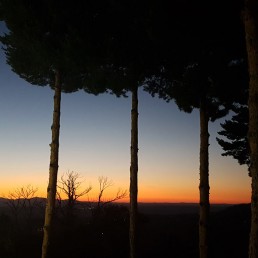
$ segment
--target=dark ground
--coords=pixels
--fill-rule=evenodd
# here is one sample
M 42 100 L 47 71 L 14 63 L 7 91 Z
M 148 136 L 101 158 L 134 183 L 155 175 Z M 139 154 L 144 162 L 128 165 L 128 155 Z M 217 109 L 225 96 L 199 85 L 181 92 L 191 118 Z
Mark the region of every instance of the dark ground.
M 81 207 L 77 209 L 77 213 L 73 220 L 67 220 L 61 213 L 56 217 L 52 249 L 52 258 L 128 258 L 128 210 L 126 205 L 116 205 L 108 206 L 99 213 L 92 216 L 85 212 L 85 208 Z M 139 204 L 139 258 L 193 258 L 198 257 L 198 205 L 194 204 Z M 248 239 L 250 224 L 250 205 L 245 204 L 241 205 L 213 205 L 211 209 L 210 232 L 210 258 L 243 258 L 248 257 Z M 43 217 L 35 212 L 34 216 L 26 217 L 26 212 L 20 214 L 20 218 L 16 221 L 7 207 L 0 205 L 0 258 L 39 258 L 41 253 L 42 229 Z

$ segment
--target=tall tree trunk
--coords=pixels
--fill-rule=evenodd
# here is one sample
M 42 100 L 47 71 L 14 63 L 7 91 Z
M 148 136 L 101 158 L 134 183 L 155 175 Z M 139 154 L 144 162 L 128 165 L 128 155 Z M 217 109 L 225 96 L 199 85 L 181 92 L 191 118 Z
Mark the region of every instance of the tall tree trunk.
M 129 231 L 130 245 L 130 258 L 136 258 L 137 242 L 137 223 L 138 203 L 137 199 L 138 191 L 138 87 L 135 87 L 132 91 L 132 98 L 131 121 L 131 155 L 130 178 L 130 227 Z
M 245 9 L 244 18 L 246 41 L 247 54 L 248 58 L 249 76 L 249 98 L 248 102 L 249 108 L 249 130 L 248 135 L 249 139 L 251 164 L 250 169 L 250 173 L 252 177 L 252 186 L 251 209 L 251 227 L 249 245 L 249 258 L 258 258 L 258 17 L 258 0 L 245 0 Z
M 199 230 L 199 248 L 200 258 L 208 258 L 208 236 L 209 214 L 210 207 L 209 198 L 209 188 L 210 190 L 209 183 L 209 137 L 208 127 L 209 117 L 207 111 L 206 101 L 201 99 L 200 108 L 200 182 L 199 186 L 200 196 L 200 207 Z
M 50 145 L 51 149 L 50 159 L 49 174 L 49 182 L 47 190 L 47 202 L 45 212 L 44 235 L 43 239 L 42 248 L 42 258 L 46 258 L 48 257 L 51 234 L 52 224 L 54 212 L 56 195 L 56 194 L 58 167 L 59 142 L 60 122 L 60 115 L 61 93 L 61 87 L 60 76 L 59 72 L 56 72 L 55 79 L 55 89 L 54 102 L 53 121 L 52 128 L 51 126 L 52 132 L 52 141 Z

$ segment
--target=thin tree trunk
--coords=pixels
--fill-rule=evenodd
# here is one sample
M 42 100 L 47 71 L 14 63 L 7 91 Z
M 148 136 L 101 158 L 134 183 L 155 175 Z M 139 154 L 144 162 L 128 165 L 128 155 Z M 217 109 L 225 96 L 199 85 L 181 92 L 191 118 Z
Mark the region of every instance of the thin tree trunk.
M 131 155 L 130 178 L 130 227 L 129 231 L 130 245 L 130 258 L 136 258 L 137 242 L 137 223 L 138 203 L 137 199 L 138 189 L 138 87 L 135 87 L 132 91 L 132 98 L 131 121 Z
M 44 235 L 43 239 L 42 248 L 42 258 L 46 258 L 48 257 L 51 234 L 52 224 L 55 205 L 57 180 L 58 168 L 59 141 L 60 123 L 60 115 L 61 93 L 61 87 L 60 76 L 59 72 L 56 72 L 55 79 L 55 87 L 54 104 L 53 119 L 53 123 L 51 128 L 52 132 L 52 141 L 50 145 L 51 149 L 50 159 L 49 174 L 49 182 L 47 190 L 47 202 L 45 212 Z
M 258 18 L 258 4 L 257 0 L 245 0 L 246 7 L 244 17 L 245 30 L 246 40 L 246 44 L 248 60 L 249 72 L 249 98 L 248 102 L 249 108 L 249 130 L 248 134 L 250 150 L 250 158 L 251 160 L 250 173 L 252 177 L 252 186 L 251 209 L 251 227 L 249 245 L 249 258 L 258 258 Z
M 200 108 L 200 182 L 199 186 L 200 196 L 200 207 L 199 230 L 199 248 L 200 258 L 208 258 L 208 236 L 209 214 L 210 207 L 209 198 L 209 152 L 208 150 L 209 146 L 209 138 L 208 125 L 209 119 L 206 105 L 205 101 L 201 101 Z

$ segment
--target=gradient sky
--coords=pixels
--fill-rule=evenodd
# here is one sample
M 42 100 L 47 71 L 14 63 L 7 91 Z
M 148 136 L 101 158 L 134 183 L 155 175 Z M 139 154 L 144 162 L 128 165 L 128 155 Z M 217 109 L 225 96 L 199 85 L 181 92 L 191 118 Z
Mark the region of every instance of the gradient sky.
M 95 199 L 98 191 L 98 176 L 106 176 L 113 181 L 113 186 L 107 194 L 114 194 L 118 188 L 129 189 L 130 145 L 130 93 L 128 98 L 118 98 L 108 94 L 96 96 L 90 95 L 81 91 L 70 94 L 62 94 L 61 117 L 59 176 L 70 170 L 78 172 L 81 176 L 85 186 L 92 185 L 93 189 L 88 196 L 91 200 Z M 139 202 L 198 202 L 199 196 L 199 114 L 197 109 L 191 115 L 179 111 L 174 103 L 169 103 L 157 98 L 153 98 L 147 93 L 140 89 L 139 94 Z M 6 63 L 5 56 L 2 49 L 0 55 L 0 137 L 1 141 L 0 154 L 0 196 L 6 196 L 16 188 L 30 184 L 39 189 L 37 195 L 46 197 L 50 151 L 52 115 L 53 109 L 53 91 L 48 87 L 39 87 L 31 85 L 12 72 L 10 67 Z M 210 197 L 211 203 L 246 203 L 250 202 L 251 183 L 246 166 L 240 166 L 234 158 L 221 156 L 222 150 L 215 140 L 222 119 L 210 124 Z

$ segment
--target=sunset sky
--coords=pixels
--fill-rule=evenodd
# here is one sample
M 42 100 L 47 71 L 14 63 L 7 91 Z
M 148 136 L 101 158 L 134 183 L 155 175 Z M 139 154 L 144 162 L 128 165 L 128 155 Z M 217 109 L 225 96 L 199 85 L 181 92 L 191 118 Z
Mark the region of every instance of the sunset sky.
M 130 145 L 130 94 L 125 98 L 117 98 L 111 95 L 106 95 L 93 96 L 81 91 L 70 94 L 62 94 L 59 173 L 61 175 L 69 170 L 78 172 L 81 176 L 85 186 L 92 185 L 93 189 L 89 195 L 89 199 L 95 200 L 98 190 L 98 176 L 106 176 L 113 181 L 113 186 L 107 194 L 114 194 L 118 188 L 129 189 Z M 197 109 L 191 114 L 180 112 L 174 103 L 169 103 L 157 98 L 153 98 L 147 93 L 140 89 L 139 94 L 139 202 L 198 202 L 199 196 L 199 115 Z M 0 154 L 0 195 L 8 197 L 8 193 L 16 188 L 30 184 L 39 189 L 37 195 L 46 197 L 50 151 L 52 115 L 53 109 L 53 91 L 48 87 L 39 87 L 30 85 L 13 72 L 7 63 L 2 49 L 0 55 L 0 137 L 1 141 Z M 217 132 L 220 128 L 222 119 L 214 123 L 210 123 L 210 197 L 211 203 L 250 203 L 250 180 L 246 166 L 240 166 L 234 158 L 221 156 L 222 151 L 216 140 Z

